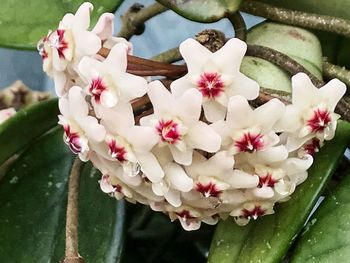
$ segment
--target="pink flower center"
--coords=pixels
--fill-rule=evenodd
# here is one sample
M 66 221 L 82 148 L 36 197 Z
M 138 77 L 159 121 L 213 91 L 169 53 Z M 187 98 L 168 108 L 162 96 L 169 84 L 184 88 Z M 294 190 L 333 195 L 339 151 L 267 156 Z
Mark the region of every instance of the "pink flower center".
M 303 146 L 303 149 L 305 153 L 310 155 L 313 156 L 314 156 L 316 152 L 318 152 L 321 147 L 320 142 L 320 140 L 316 138 L 314 138 L 311 140 L 312 141 L 308 143 Z
M 71 132 L 71 129 L 69 125 L 65 125 L 67 126 L 64 126 L 65 137 L 64 140 L 65 142 L 69 147 L 73 153 L 77 154 L 82 152 L 82 143 L 81 139 L 78 134 L 79 133 Z
M 217 197 L 223 192 L 221 191 L 220 191 L 215 183 L 210 182 L 206 184 L 201 184 L 203 183 L 198 182 L 195 187 L 195 190 L 199 192 L 205 197 Z
M 49 35 L 50 43 L 51 47 L 55 48 L 58 52 L 59 58 L 64 59 L 65 59 L 64 51 L 68 48 L 68 44 L 65 39 L 65 30 L 61 29 L 57 29 L 56 31 L 52 32 L 50 36 Z
M 263 148 L 264 146 L 263 135 L 259 133 L 257 134 L 252 134 L 249 132 L 245 132 L 241 138 L 241 139 L 235 141 L 235 145 L 241 153 L 242 152 L 247 152 L 251 153 L 255 151 L 257 151 Z
M 265 214 L 266 210 L 262 209 L 260 205 L 255 205 L 253 209 L 250 210 L 246 209 L 242 209 L 241 214 L 241 216 L 248 219 L 252 218 L 255 219 L 259 217 L 259 216 L 263 216 Z
M 307 119 L 307 124 L 311 129 L 311 131 L 315 133 L 318 132 L 323 132 L 326 127 L 331 123 L 331 118 L 330 114 L 328 110 L 320 109 L 316 109 L 315 111 L 314 109 L 313 115 L 308 121 Z
M 172 120 L 166 120 L 168 121 L 161 120 L 158 122 L 158 126 L 157 124 L 156 129 L 163 142 L 168 142 L 166 143 L 174 144 L 180 140 L 181 139 L 181 135 L 179 131 L 178 130 L 178 124 Z
M 180 212 L 176 212 L 176 215 L 182 219 L 187 225 L 190 225 L 193 220 L 196 220 L 196 217 L 192 216 L 190 212 L 187 210 L 183 210 Z
M 119 146 L 118 147 L 117 143 L 115 139 L 113 139 L 108 143 L 109 149 L 109 153 L 112 157 L 112 158 L 116 159 L 121 162 L 123 162 L 127 160 L 126 157 L 127 152 L 125 149 L 125 147 Z
M 271 173 L 267 173 L 267 175 L 262 177 L 259 177 L 259 183 L 258 187 L 260 188 L 264 186 L 273 187 L 274 187 L 274 185 L 279 181 L 272 178 L 272 174 Z
M 101 95 L 107 88 L 106 87 L 103 82 L 101 77 L 97 77 L 96 79 L 93 79 L 89 87 L 89 92 L 94 98 L 97 103 L 100 103 Z
M 220 74 L 215 72 L 205 72 L 200 75 L 200 78 L 197 83 L 197 86 L 199 90 L 205 98 L 215 98 L 219 96 L 224 90 L 224 83 L 222 79 Z

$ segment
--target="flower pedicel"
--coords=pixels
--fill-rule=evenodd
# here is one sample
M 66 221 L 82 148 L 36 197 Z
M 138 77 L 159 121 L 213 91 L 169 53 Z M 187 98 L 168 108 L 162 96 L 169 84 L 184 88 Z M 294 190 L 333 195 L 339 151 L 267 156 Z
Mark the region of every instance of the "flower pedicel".
M 91 3 L 83 3 L 75 14 L 66 14 L 57 28 L 42 39 L 38 46 L 43 62 L 44 71 L 53 77 L 59 101 L 60 114 L 59 123 L 64 127 L 64 141 L 84 161 L 90 160 L 102 173 L 100 184 L 102 191 L 117 198 L 149 205 L 153 210 L 165 213 L 173 220 L 179 220 L 185 230 L 197 230 L 202 223 L 214 224 L 221 218 L 233 217 L 237 223 L 244 225 L 252 219 L 272 213 L 275 203 L 286 201 L 298 185 L 307 179 L 307 171 L 313 162 L 313 154 L 318 151 L 325 141 L 333 138 L 339 116 L 333 112 L 336 105 L 345 92 L 345 84 L 335 78 L 318 90 L 313 86 L 307 75 L 300 73 L 292 77 L 292 104 L 286 106 L 276 98 L 255 109 L 250 106 L 248 101 L 257 98 L 260 85 L 240 72 L 240 65 L 247 48 L 246 42 L 232 38 L 214 54 L 193 39 L 187 39 L 180 46 L 180 51 L 188 67 L 188 74 L 170 83 L 170 92 L 159 80 L 148 83 L 145 78 L 127 73 L 128 54 L 132 49 L 132 45 L 123 39 L 113 37 L 113 14 L 103 14 L 92 31 L 88 30 L 92 8 Z M 139 120 L 133 113 L 133 103 L 147 94 L 154 111 L 146 114 Z M 101 47 L 111 49 L 106 59 L 98 54 Z

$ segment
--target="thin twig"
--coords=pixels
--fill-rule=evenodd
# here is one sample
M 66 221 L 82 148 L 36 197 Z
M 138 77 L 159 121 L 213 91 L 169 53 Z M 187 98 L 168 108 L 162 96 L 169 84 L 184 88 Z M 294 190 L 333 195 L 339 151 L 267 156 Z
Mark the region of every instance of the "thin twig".
M 129 39 L 139 31 L 140 31 L 140 27 L 144 27 L 144 23 L 151 18 L 161 13 L 165 12 L 168 9 L 162 5 L 158 3 L 155 3 L 145 8 L 137 10 L 136 11 L 132 8 L 130 8 L 128 12 L 121 17 L 122 22 L 122 26 L 118 36 L 127 39 Z
M 325 83 L 321 80 L 316 77 L 303 66 L 293 59 L 286 55 L 278 51 L 264 46 L 254 45 L 248 45 L 247 51 L 246 55 L 251 56 L 262 58 L 280 67 L 288 72 L 293 75 L 300 72 L 303 72 L 309 76 L 315 86 L 320 87 Z
M 83 165 L 78 156 L 74 162 L 69 179 L 68 190 L 68 198 L 66 218 L 66 235 L 65 254 L 65 258 L 62 263 L 84 263 L 84 260 L 80 256 L 78 250 L 78 204 L 79 188 L 79 184 L 80 172 Z
M 323 75 L 328 79 L 337 78 L 343 82 L 349 87 L 350 87 L 350 71 L 345 69 L 344 67 L 341 67 L 337 65 L 332 64 L 326 61 L 324 61 L 323 64 Z
M 168 63 L 173 63 L 182 60 L 182 57 L 178 47 L 177 47 L 170 49 L 161 53 L 156 56 L 152 57 L 151 60 L 159 62 Z
M 247 30 L 245 22 L 239 11 L 236 12 L 232 14 L 228 14 L 227 17 L 231 23 L 234 29 L 235 33 L 235 37 L 238 38 L 243 41 L 246 41 L 247 34 Z
M 280 22 L 291 25 L 300 26 L 305 28 L 316 29 L 323 31 L 333 32 L 346 37 L 350 37 L 350 21 L 348 20 L 325 15 L 321 15 L 310 13 L 303 12 L 277 7 L 267 4 L 256 1 L 250 0 L 246 0 L 248 1 L 243 1 L 240 7 L 241 11 L 254 15 L 270 19 L 270 20 Z

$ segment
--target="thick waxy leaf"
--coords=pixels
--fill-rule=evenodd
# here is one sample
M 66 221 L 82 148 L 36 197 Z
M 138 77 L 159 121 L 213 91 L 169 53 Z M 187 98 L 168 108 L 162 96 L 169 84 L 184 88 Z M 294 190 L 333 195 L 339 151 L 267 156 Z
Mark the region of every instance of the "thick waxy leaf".
M 350 196 L 349 192 L 350 186 L 350 177 L 348 174 L 339 184 L 335 192 L 328 196 L 314 215 L 305 229 L 301 237 L 293 254 L 292 263 L 302 263 L 317 262 L 321 263 L 332 262 L 348 262 L 350 257 Z
M 239 226 L 231 219 L 219 223 L 212 242 L 209 257 L 209 263 L 221 263 L 246 262 L 255 263 L 262 262 L 266 263 L 275 262 L 281 262 L 286 252 L 291 245 L 301 229 L 327 181 L 337 166 L 338 161 L 340 160 L 350 139 L 350 124 L 345 122 L 340 122 L 334 139 L 326 144 L 316 156 L 314 164 L 310 169 L 308 179 L 301 185 L 296 190 L 289 201 L 281 204 L 276 207 L 276 213 L 260 218 L 256 221 L 251 222 L 246 226 Z
M 224 17 L 228 13 L 232 13 L 238 10 L 240 4 L 242 0 L 209 0 L 205 1 L 199 0 L 157 0 L 158 2 L 171 9 L 175 12 L 184 17 L 191 20 L 199 22 L 214 22 L 219 20 Z
M 1 181 L 0 186 L 0 253 L 2 262 L 25 263 L 58 262 L 64 257 L 65 219 L 67 197 L 67 182 L 74 157 L 63 143 L 61 129 L 55 129 L 54 131 L 43 136 L 23 154 L 19 158 Z M 79 252 L 88 262 L 115 263 L 120 259 L 121 253 L 124 218 L 124 202 L 118 202 L 102 193 L 99 188 L 98 181 L 101 175 L 88 164 L 84 166 L 80 181 L 79 226 Z
M 301 28 L 285 25 L 269 22 L 265 22 L 251 29 L 248 34 L 247 39 L 248 44 L 265 46 L 281 52 L 289 56 L 302 65 L 317 77 L 322 78 L 322 53 L 320 44 L 316 36 L 312 33 Z M 255 80 L 264 88 L 279 90 L 291 92 L 290 76 L 280 68 L 267 61 L 257 58 L 252 58 L 248 57 L 244 59 L 241 69 L 243 73 Z
M 58 112 L 57 99 L 53 99 L 47 101 L 41 102 L 28 107 L 18 112 L 12 117 L 2 124 L 0 126 L 0 165 L 17 152 L 25 149 L 25 147 L 32 143 L 34 139 L 41 135 L 56 125 L 58 120 L 57 118 Z
M 84 0 L 69 0 L 64 1 L 58 0 L 19 0 L 15 1 L 11 0 L 1 0 L 0 17 L 0 45 L 12 48 L 31 49 L 37 48 L 35 47 L 40 38 L 46 35 L 49 29 L 56 29 L 60 20 L 61 20 L 65 13 L 70 12 L 75 13 L 80 5 Z M 89 2 L 93 3 L 95 8 L 92 15 L 93 24 L 96 21 L 98 16 L 105 12 L 114 12 L 123 1 L 124 0 L 90 0 Z
M 325 15 L 338 17 L 346 19 L 350 19 L 350 15 L 349 11 L 350 7 L 350 0 L 339 0 L 335 1 L 323 0 L 306 0 L 308 1 L 302 0 L 260 0 L 263 2 L 268 3 L 273 5 L 290 9 L 296 10 L 313 13 Z

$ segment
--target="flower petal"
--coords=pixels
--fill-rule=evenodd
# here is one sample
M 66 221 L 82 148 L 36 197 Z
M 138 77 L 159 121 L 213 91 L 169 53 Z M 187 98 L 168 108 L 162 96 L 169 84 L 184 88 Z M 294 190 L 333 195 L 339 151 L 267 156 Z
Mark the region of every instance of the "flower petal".
M 254 115 L 253 111 L 251 107 L 248 103 L 247 99 L 242 96 L 236 95 L 238 96 L 231 97 L 228 104 L 227 116 L 226 120 L 228 125 L 230 128 L 239 129 L 243 129 L 249 127 L 253 124 L 254 119 Z
M 255 123 L 259 123 L 265 129 L 261 132 L 266 132 L 272 129 L 273 125 L 283 116 L 285 110 L 285 106 L 280 100 L 276 99 L 272 99 L 254 110 L 254 115 Z
M 176 162 L 183 165 L 190 165 L 192 161 L 193 149 L 189 148 L 185 149 L 184 151 L 180 151 L 179 149 L 172 145 L 171 144 L 169 148 L 175 161 Z
M 164 176 L 164 174 L 163 170 L 160 166 L 155 156 L 151 153 L 147 153 L 143 154 L 137 154 L 137 156 L 136 156 L 141 167 L 141 171 L 145 174 L 150 181 L 154 183 L 159 183 Z
M 249 78 L 243 74 L 239 72 L 237 73 L 236 73 L 233 79 L 233 83 L 231 85 L 231 89 L 228 90 L 228 92 L 229 96 L 240 95 L 244 97 L 248 100 L 252 100 L 256 99 L 259 95 L 259 84 L 255 81 Z
M 236 189 L 245 188 L 253 188 L 257 186 L 259 182 L 259 180 L 258 176 L 243 172 L 243 171 L 235 169 L 236 170 L 230 171 L 226 172 L 228 173 L 223 174 L 222 179 L 226 182 L 230 184 L 232 188 Z
M 211 153 L 214 152 L 218 151 L 221 145 L 221 138 L 210 126 L 203 122 L 199 121 L 193 126 L 191 128 L 188 133 L 186 137 L 186 140 L 192 148 L 197 149 L 203 150 Z
M 84 96 L 80 87 L 77 86 L 73 86 L 69 91 L 69 96 L 68 94 L 69 102 L 69 109 L 71 113 L 75 120 L 79 122 L 82 118 L 85 118 L 88 114 L 88 106 Z
M 188 68 L 188 72 L 192 73 L 191 74 L 195 73 L 199 73 L 201 67 L 206 64 L 206 63 L 212 56 L 212 52 L 211 52 L 197 41 L 193 39 L 189 38 L 181 43 L 179 47 L 180 52 L 182 56 L 186 62 Z
M 169 163 L 164 169 L 167 178 L 170 182 L 171 187 L 177 190 L 184 192 L 189 192 L 193 187 L 193 181 L 186 173 L 181 166 L 178 165 L 174 163 Z
M 189 89 L 180 97 L 176 100 L 176 107 L 178 114 L 178 115 L 185 124 L 190 124 L 196 121 L 200 118 L 202 101 L 202 96 L 200 92 L 198 90 L 194 89 Z
M 174 96 L 177 97 L 181 96 L 186 90 L 193 88 L 197 87 L 196 86 L 192 84 L 189 78 L 189 76 L 191 75 L 187 74 L 186 75 L 178 79 L 177 79 L 170 84 L 171 91 Z
M 239 71 L 241 66 L 242 60 L 247 49 L 247 44 L 243 41 L 237 38 L 233 38 L 231 39 L 225 43 L 226 44 L 213 54 L 213 59 L 217 65 L 219 65 L 223 68 L 226 73 L 232 74 L 232 72 Z
M 101 15 L 97 22 L 92 31 L 94 33 L 103 41 L 107 39 L 113 35 L 114 25 L 114 14 L 110 13 L 105 13 Z
M 340 99 L 342 98 L 346 91 L 346 86 L 344 83 L 337 79 L 332 79 L 332 80 L 322 87 L 319 90 L 324 100 L 326 100 L 329 108 L 327 108 L 333 112 L 335 108 Z
M 298 73 L 292 77 L 292 104 L 298 108 L 299 109 L 303 109 L 308 107 L 313 104 L 312 102 L 315 98 L 319 97 L 317 95 L 318 90 L 313 84 L 308 76 L 304 73 Z
M 226 114 L 226 108 L 219 103 L 213 100 L 209 100 L 204 102 L 203 103 L 203 108 L 206 119 L 210 122 L 215 122 L 224 119 Z
M 156 113 L 168 112 L 172 112 L 175 106 L 175 102 L 174 99 L 171 94 L 164 86 L 160 81 L 154 81 L 148 84 L 148 89 L 147 93 L 153 105 L 154 111 Z

